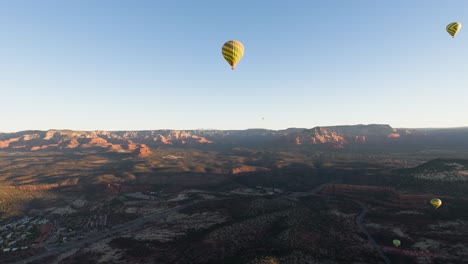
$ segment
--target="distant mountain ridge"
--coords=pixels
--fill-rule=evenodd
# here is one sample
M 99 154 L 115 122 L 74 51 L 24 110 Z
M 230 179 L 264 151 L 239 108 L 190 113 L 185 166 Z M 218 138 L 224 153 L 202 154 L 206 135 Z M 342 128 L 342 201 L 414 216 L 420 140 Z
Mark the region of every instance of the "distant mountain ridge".
M 114 152 L 133 152 L 142 157 L 150 155 L 151 149 L 161 146 L 185 146 L 194 147 L 210 145 L 263 144 L 286 145 L 312 145 L 341 149 L 352 146 L 367 145 L 379 145 L 386 146 L 398 144 L 428 144 L 436 142 L 440 144 L 462 142 L 468 143 L 468 134 L 465 130 L 455 129 L 451 133 L 450 129 L 423 131 L 412 129 L 394 129 L 390 125 L 380 124 L 364 125 L 334 126 L 315 127 L 310 129 L 302 128 L 290 128 L 283 130 L 251 129 L 243 130 L 155 130 L 133 131 L 86 131 L 64 130 L 50 130 L 46 131 L 32 130 L 10 133 L 0 133 L 0 150 L 31 151 L 57 150 L 61 151 L 74 150 L 100 150 Z

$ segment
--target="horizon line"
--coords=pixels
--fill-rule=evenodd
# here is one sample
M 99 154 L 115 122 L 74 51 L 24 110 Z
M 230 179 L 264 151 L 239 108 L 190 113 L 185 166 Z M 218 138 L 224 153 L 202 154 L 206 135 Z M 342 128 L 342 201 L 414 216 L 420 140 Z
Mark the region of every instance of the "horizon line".
M 453 129 L 468 128 L 468 126 L 440 127 L 393 127 L 389 124 L 364 124 L 342 125 L 336 125 L 316 126 L 308 128 L 304 127 L 290 127 L 281 129 L 259 128 L 254 128 L 228 129 L 205 128 L 185 129 L 157 128 L 159 129 L 110 129 L 112 130 L 94 129 L 88 130 L 64 128 L 62 129 L 53 128 L 44 130 L 40 129 L 31 129 L 12 131 L 0 131 L 0 134 L 13 133 L 17 133 L 29 131 L 69 131 L 92 132 L 120 132 L 127 131 L 131 132 L 152 131 L 163 131 L 167 130 L 172 131 L 229 131 L 255 130 L 263 130 L 278 131 L 292 129 L 311 129 L 316 128 L 325 127 L 362 126 L 389 126 L 394 129 L 413 129 L 417 130 L 430 129 Z

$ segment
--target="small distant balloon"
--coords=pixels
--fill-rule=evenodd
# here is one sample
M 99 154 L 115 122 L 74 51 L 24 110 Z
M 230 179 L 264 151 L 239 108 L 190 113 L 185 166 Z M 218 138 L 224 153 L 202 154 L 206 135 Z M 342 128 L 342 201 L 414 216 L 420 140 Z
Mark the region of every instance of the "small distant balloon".
M 397 239 L 395 239 L 394 241 L 393 239 L 393 244 L 395 247 L 399 247 L 401 245 L 401 241 Z
M 441 200 L 437 198 L 432 198 L 434 199 L 431 199 L 430 203 L 435 209 L 439 208 L 442 204 L 442 201 Z
M 222 47 L 222 55 L 232 68 L 232 70 L 234 70 L 236 65 L 241 59 L 244 53 L 244 47 L 242 43 L 238 41 L 234 40 L 230 40 L 225 43 Z
M 454 22 L 447 25 L 446 29 L 449 34 L 454 38 L 457 33 L 458 33 L 462 26 L 461 23 L 457 22 Z

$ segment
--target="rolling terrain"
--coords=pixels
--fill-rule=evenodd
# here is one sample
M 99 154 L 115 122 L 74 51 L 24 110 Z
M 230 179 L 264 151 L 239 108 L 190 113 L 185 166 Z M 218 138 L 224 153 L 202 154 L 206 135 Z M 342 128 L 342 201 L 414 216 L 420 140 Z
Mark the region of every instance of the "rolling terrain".
M 28 131 L 0 134 L 0 263 L 411 263 L 464 263 L 468 258 L 468 240 L 462 234 L 468 232 L 468 134 L 466 129 L 394 129 L 387 125 L 360 125 L 354 126 L 319 127 L 308 129 L 295 128 L 277 131 L 257 129 L 233 131 L 207 130 L 180 131 L 170 130 L 144 131 L 74 131 L 66 130 Z M 435 197 L 442 199 L 444 204 L 436 211 L 428 202 Z M 399 248 L 392 247 L 392 239 L 402 240 Z

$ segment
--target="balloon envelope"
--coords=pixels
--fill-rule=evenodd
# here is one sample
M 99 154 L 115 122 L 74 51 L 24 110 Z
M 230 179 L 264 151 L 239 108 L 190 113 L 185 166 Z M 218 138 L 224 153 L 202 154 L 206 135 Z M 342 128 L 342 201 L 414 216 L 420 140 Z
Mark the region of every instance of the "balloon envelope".
M 442 202 L 441 200 L 437 198 L 432 198 L 430 202 L 433 207 L 437 209 L 437 208 L 441 206 Z
M 395 247 L 399 247 L 401 245 L 401 241 L 396 239 L 394 241 L 393 239 L 393 244 Z
M 453 37 L 458 33 L 461 28 L 461 23 L 457 22 L 454 22 L 447 25 L 446 29 L 449 34 Z
M 242 43 L 238 41 L 234 40 L 230 40 L 232 41 L 227 41 L 222 47 L 222 54 L 226 61 L 230 64 L 233 70 L 237 64 L 241 59 L 244 53 L 244 47 Z

